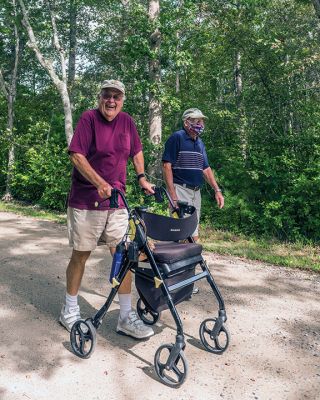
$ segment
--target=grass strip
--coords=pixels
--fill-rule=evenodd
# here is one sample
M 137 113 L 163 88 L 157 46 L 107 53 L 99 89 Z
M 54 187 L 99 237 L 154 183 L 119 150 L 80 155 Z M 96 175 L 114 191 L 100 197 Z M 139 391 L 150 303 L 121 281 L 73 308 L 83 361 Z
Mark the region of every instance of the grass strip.
M 20 215 L 44 219 L 56 222 L 60 224 L 66 223 L 66 214 L 61 214 L 46 210 L 42 209 L 36 205 L 29 205 L 25 203 L 15 201 L 13 202 L 6 202 L 0 201 L 0 211 L 7 212 L 12 212 Z
M 274 239 L 250 238 L 240 235 L 235 235 L 229 232 L 216 231 L 207 227 L 201 230 L 201 241 L 206 251 L 214 252 L 219 254 L 235 256 L 248 259 L 266 262 L 271 264 L 308 270 L 316 272 L 320 272 L 320 247 L 315 245 L 310 244 L 281 242 Z

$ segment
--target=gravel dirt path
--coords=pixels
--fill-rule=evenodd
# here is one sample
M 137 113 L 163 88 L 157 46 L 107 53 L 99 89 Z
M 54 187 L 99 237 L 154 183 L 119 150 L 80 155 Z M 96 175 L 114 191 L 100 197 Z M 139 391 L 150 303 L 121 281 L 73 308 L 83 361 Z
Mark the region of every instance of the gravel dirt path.
M 208 284 L 203 280 L 199 282 L 200 292 L 190 300 L 177 306 L 185 329 L 187 345 L 185 353 L 189 366 L 189 372 L 185 383 L 179 389 L 172 389 L 159 382 L 153 368 L 154 353 L 161 344 L 174 342 L 176 332 L 171 314 L 166 310 L 155 327 L 156 335 L 146 341 L 141 342 L 116 334 L 115 329 L 118 313 L 118 303 L 114 302 L 97 334 L 97 347 L 89 360 L 78 359 L 71 351 L 68 333 L 57 322 L 65 290 L 65 270 L 70 254 L 66 237 L 66 227 L 51 222 L 24 217 L 9 213 L 0 213 L 0 399 L 7 400 L 62 400 L 138 400 L 161 399 L 170 400 L 227 399 L 237 400 L 258 399 L 283 400 L 320 399 L 320 274 L 282 268 L 206 253 L 205 257 L 224 298 L 228 317 L 227 326 L 231 334 L 231 344 L 223 355 L 215 355 L 204 351 L 198 335 L 199 325 L 206 318 L 216 316 L 217 305 Z M 102 305 L 110 289 L 107 279 L 111 261 L 104 248 L 100 248 L 90 257 L 80 294 L 80 305 L 84 317 L 92 316 Z

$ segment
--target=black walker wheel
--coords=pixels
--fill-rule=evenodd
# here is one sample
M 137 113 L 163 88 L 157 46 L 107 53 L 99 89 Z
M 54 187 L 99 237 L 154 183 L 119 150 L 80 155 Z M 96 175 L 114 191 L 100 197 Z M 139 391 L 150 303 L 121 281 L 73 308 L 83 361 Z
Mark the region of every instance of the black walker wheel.
M 94 351 L 97 339 L 96 338 L 96 330 L 92 323 L 91 318 L 86 320 L 79 320 L 75 322 L 71 330 L 70 335 L 70 339 L 71 345 L 73 350 L 76 355 L 82 358 L 89 358 L 92 352 Z
M 165 344 L 160 346 L 155 354 L 154 363 L 156 372 L 162 383 L 168 386 L 173 387 L 178 387 L 183 384 L 186 378 L 188 370 L 188 365 L 183 351 L 181 350 L 171 369 L 169 370 L 165 367 L 168 360 L 174 344 Z
M 151 310 L 146 306 L 141 298 L 137 301 L 137 311 L 139 316 L 143 322 L 147 325 L 153 325 L 159 320 L 160 314 L 159 312 Z
M 212 335 L 212 331 L 216 321 L 216 317 L 211 319 L 207 319 L 202 322 L 200 326 L 199 333 L 201 341 L 204 346 L 208 351 L 216 354 L 220 354 L 224 352 L 227 348 L 230 340 L 230 336 L 229 332 L 223 324 L 215 338 Z

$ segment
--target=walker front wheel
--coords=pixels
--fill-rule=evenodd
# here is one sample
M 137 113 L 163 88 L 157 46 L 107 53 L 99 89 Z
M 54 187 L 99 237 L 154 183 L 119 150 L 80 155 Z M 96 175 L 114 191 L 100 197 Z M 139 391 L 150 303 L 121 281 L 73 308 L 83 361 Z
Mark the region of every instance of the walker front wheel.
M 201 341 L 204 346 L 208 351 L 216 354 L 220 354 L 224 352 L 227 348 L 229 344 L 230 339 L 230 335 L 226 327 L 222 325 L 219 331 L 215 336 L 213 335 L 214 327 L 216 323 L 216 318 L 211 319 L 207 319 L 202 322 L 200 326 L 199 333 Z
M 74 352 L 78 357 L 85 358 L 89 358 L 91 354 L 94 350 L 96 345 L 96 330 L 92 323 L 91 318 L 86 320 L 79 320 L 75 322 L 71 330 L 70 335 L 70 340 L 72 348 Z
M 185 380 L 187 375 L 188 369 L 187 361 L 182 350 L 179 353 L 178 357 L 174 361 L 172 367 L 169 366 L 168 363 L 171 352 L 173 348 L 173 344 L 165 344 L 159 347 L 155 355 L 154 363 L 156 372 L 162 383 L 168 386 L 173 387 L 178 387 L 182 385 Z
M 137 311 L 139 316 L 143 322 L 147 325 L 153 325 L 159 320 L 160 314 L 159 312 L 150 309 L 146 306 L 145 305 L 141 298 L 140 297 L 137 303 Z

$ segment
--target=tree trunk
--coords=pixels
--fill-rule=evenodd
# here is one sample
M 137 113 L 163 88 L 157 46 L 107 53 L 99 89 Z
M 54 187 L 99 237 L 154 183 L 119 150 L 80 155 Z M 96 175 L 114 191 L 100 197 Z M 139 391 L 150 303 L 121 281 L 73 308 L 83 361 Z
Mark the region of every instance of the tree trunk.
M 69 21 L 70 25 L 69 34 L 69 51 L 68 74 L 68 87 L 71 95 L 75 79 L 76 63 L 76 51 L 77 39 L 76 41 L 77 35 L 77 0 L 70 0 L 69 11 Z
M 67 83 L 63 82 L 61 85 L 57 86 L 61 98 L 63 103 L 64 114 L 65 118 L 65 131 L 67 143 L 69 145 L 71 141 L 73 134 L 73 127 L 72 112 L 72 108 L 70 99 L 67 87 Z
M 180 69 L 178 65 L 176 65 L 175 80 L 175 93 L 178 97 L 180 93 Z M 176 53 L 178 56 L 179 50 L 180 36 L 180 32 L 178 31 L 176 31 Z M 177 111 L 175 117 L 175 123 L 174 127 L 176 127 L 179 123 L 181 120 L 181 111 Z
M 12 190 L 12 186 L 13 170 L 15 159 L 15 149 L 14 144 L 11 144 L 9 149 L 8 156 L 7 172 L 6 181 L 6 188 L 5 193 L 2 197 L 2 201 L 9 202 L 13 200 Z
M 316 13 L 317 17 L 320 18 L 320 0 L 312 0 Z
M 239 116 L 238 124 L 239 124 L 238 128 L 240 139 L 241 152 L 244 162 L 247 158 L 247 139 L 245 123 L 245 116 L 242 97 L 243 87 L 242 77 L 241 72 L 241 52 L 237 50 L 235 58 L 235 67 L 234 71 L 235 77 L 235 92 L 236 102 L 238 110 Z
M 162 132 L 162 111 L 161 102 L 159 98 L 159 89 L 161 82 L 160 52 L 160 48 L 161 36 L 159 28 L 156 26 L 150 37 L 151 60 L 149 62 L 150 91 L 149 104 L 149 136 L 151 143 L 156 145 L 161 142 Z M 150 0 L 149 5 L 149 19 L 152 24 L 156 25 L 159 22 L 160 6 L 159 0 Z
M 236 54 L 235 71 L 235 80 L 236 96 L 238 104 L 239 105 L 241 104 L 242 88 L 242 84 L 241 65 L 241 55 L 239 51 L 238 50 Z
M 284 122 L 286 123 L 285 130 L 286 131 L 291 135 L 293 134 L 294 120 L 294 114 L 293 112 L 294 108 L 292 98 L 292 85 L 290 75 L 288 75 L 287 78 L 287 87 L 288 93 L 285 108 L 286 121 Z M 286 53 L 285 60 L 285 65 L 288 65 L 290 61 L 290 56 Z
M 5 96 L 7 100 L 8 113 L 7 120 L 7 128 L 9 136 L 10 144 L 8 155 L 7 173 L 6 180 L 6 186 L 5 193 L 2 198 L 2 200 L 7 201 L 13 201 L 12 190 L 12 184 L 13 170 L 15 158 L 15 152 L 13 136 L 14 120 L 14 105 L 16 97 L 16 92 L 18 69 L 20 49 L 20 38 L 16 23 L 17 12 L 16 8 L 16 4 L 15 0 L 11 1 L 13 7 L 14 17 L 14 35 L 15 39 L 14 56 L 13 68 L 11 74 L 11 81 L 9 85 L 6 85 L 1 70 L 0 73 L 0 85 Z
M 13 140 L 13 135 L 14 113 L 14 107 L 15 95 L 9 94 L 8 99 L 8 114 L 7 127 L 10 144 L 8 155 L 7 173 L 6 180 L 6 186 L 5 193 L 2 198 L 3 201 L 9 202 L 13 200 L 12 191 L 12 186 L 13 170 L 15 158 L 15 150 Z M 11 78 L 14 79 L 14 77 Z M 15 82 L 14 85 L 15 87 Z
M 67 144 L 69 145 L 73 135 L 73 128 L 71 104 L 67 84 L 66 64 L 64 51 L 60 45 L 55 19 L 55 15 L 53 10 L 49 1 L 46 2 L 50 12 L 51 22 L 53 33 L 53 45 L 59 55 L 61 72 L 62 78 L 60 78 L 55 71 L 52 61 L 44 57 L 38 46 L 37 41 L 29 21 L 28 15 L 23 0 L 18 0 L 22 10 L 23 15 L 23 19 L 22 21 L 27 31 L 29 39 L 28 46 L 34 51 L 37 58 L 42 67 L 47 71 L 51 79 L 58 91 L 62 100 L 65 119 L 65 132 Z
M 159 98 L 161 81 L 160 51 L 161 35 L 160 31 L 158 27 L 160 10 L 160 4 L 159 0 L 149 0 L 149 21 L 155 27 L 150 37 L 150 42 L 151 58 L 149 62 L 149 81 L 150 85 L 149 98 L 149 138 L 154 147 L 152 151 L 148 168 L 148 172 L 152 177 L 154 179 L 161 179 L 161 155 L 157 146 L 161 143 L 162 133 L 162 106 Z

